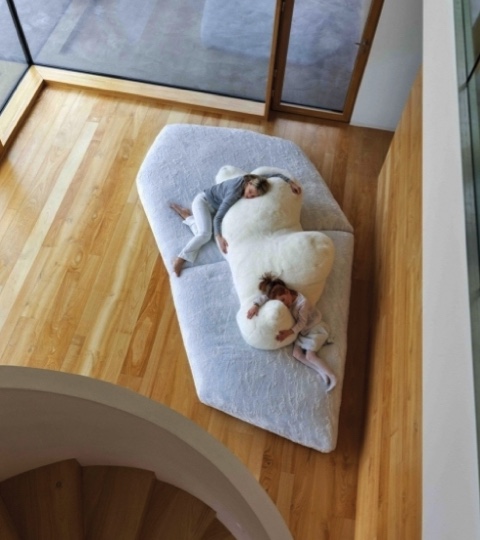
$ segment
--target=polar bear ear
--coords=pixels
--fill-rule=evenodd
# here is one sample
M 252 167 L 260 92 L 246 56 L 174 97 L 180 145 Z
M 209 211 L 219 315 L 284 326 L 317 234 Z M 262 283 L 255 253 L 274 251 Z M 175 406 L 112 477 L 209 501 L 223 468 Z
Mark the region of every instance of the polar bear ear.
M 253 347 L 265 350 L 273 350 L 281 348 L 292 343 L 297 337 L 294 335 L 280 342 L 275 339 L 279 331 L 291 328 L 295 322 L 290 312 L 286 306 L 279 301 L 275 300 L 271 300 L 264 304 L 257 315 L 251 319 L 247 318 L 248 309 L 252 306 L 251 302 L 244 303 L 237 314 L 237 322 L 240 328 L 242 334 L 247 343 Z
M 226 180 L 247 174 L 246 172 L 239 168 L 231 165 L 226 165 L 221 167 L 217 174 L 214 181 L 218 184 Z

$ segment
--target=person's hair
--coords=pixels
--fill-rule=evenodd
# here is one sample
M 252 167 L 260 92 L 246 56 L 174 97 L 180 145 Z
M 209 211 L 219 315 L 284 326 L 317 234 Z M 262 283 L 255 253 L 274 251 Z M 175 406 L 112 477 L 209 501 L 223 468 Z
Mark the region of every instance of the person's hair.
M 246 174 L 244 177 L 244 188 L 249 183 L 255 187 L 259 195 L 263 195 L 267 193 L 270 187 L 270 185 L 267 178 L 258 175 L 252 174 Z
M 279 295 L 283 294 L 285 291 L 290 290 L 286 285 L 284 281 L 281 279 L 268 272 L 262 275 L 260 279 L 259 287 L 260 291 L 264 293 L 269 299 L 275 299 Z

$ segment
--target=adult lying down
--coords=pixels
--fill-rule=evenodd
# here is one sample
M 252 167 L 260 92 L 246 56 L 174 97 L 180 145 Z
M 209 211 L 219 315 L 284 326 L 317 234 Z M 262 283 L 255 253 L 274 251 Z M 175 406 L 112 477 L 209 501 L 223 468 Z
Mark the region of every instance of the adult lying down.
M 251 199 L 264 195 L 270 186 L 267 180 L 275 174 L 260 175 L 252 174 L 243 174 L 214 185 L 197 194 L 193 200 L 191 210 L 174 203 L 170 205 L 184 220 L 185 224 L 189 226 L 194 235 L 183 249 L 173 263 L 173 271 L 179 277 L 186 261 L 193 263 L 197 257 L 200 249 L 211 239 L 213 231 L 218 245 L 221 251 L 226 254 L 228 249 L 228 243 L 222 233 L 222 222 L 225 215 L 232 205 L 242 198 Z M 287 176 L 279 175 L 283 180 L 290 184 L 291 191 L 295 194 L 301 194 L 301 187 Z

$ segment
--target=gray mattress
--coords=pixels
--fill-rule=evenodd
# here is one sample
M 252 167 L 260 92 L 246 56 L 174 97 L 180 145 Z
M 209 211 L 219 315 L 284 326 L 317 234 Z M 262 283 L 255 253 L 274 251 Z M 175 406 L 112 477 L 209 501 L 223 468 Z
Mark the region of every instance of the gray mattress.
M 352 228 L 318 172 L 299 147 L 290 141 L 245 130 L 175 123 L 164 128 L 153 143 L 138 173 L 137 184 L 139 195 L 164 262 L 171 275 L 170 284 L 183 339 L 199 399 L 203 403 L 300 444 L 325 452 L 331 452 L 336 446 L 347 343 L 347 328 L 354 240 Z M 290 346 L 274 351 L 257 350 L 243 340 L 236 322 L 239 301 L 233 285 L 229 265 L 212 241 L 203 249 L 194 265 L 186 265 L 180 279 L 170 273 L 172 262 L 189 238 L 190 232 L 168 206 L 169 201 L 189 206 L 196 193 L 215 183 L 215 175 L 227 163 L 247 171 L 266 165 L 286 169 L 302 182 L 304 193 L 301 221 L 304 230 L 321 230 L 333 239 L 336 252 L 334 264 L 319 305 L 325 321 L 329 324 L 334 343 L 322 348 L 321 355 L 336 372 L 338 380 L 336 388 L 327 394 L 324 384 L 315 372 L 292 358 Z

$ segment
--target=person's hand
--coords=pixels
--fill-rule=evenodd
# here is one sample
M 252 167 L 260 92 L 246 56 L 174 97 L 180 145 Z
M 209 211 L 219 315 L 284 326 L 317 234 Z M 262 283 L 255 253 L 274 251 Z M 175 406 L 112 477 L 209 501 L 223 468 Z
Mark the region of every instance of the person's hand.
M 259 310 L 259 306 L 255 305 L 254 305 L 248 310 L 247 314 L 247 318 L 250 319 L 257 315 Z
M 217 239 L 218 244 L 222 252 L 226 254 L 228 249 L 228 243 L 225 238 L 221 235 L 217 235 L 216 239 Z
M 276 340 L 281 341 L 283 341 L 291 335 L 295 334 L 294 333 L 292 329 L 289 329 L 285 330 L 280 330 L 276 336 Z
M 294 194 L 301 194 L 302 190 L 301 186 L 296 182 L 294 181 L 290 181 L 289 184 L 291 189 Z

